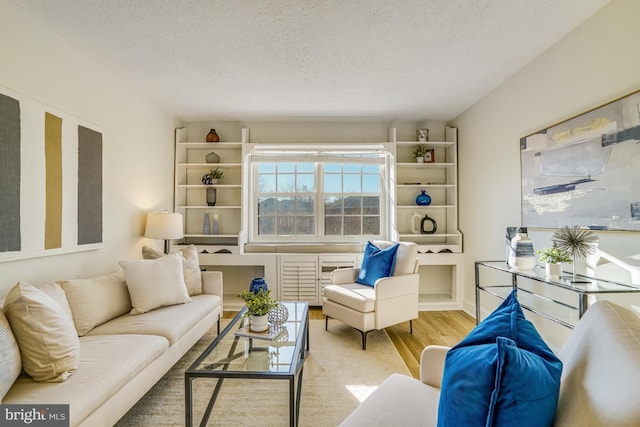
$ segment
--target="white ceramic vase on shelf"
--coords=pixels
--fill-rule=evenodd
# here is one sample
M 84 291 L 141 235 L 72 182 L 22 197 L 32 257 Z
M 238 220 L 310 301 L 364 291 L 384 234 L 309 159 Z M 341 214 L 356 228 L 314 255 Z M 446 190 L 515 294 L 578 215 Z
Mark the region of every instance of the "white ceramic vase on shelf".
M 533 269 L 536 265 L 536 260 L 532 240 L 528 237 L 526 228 L 519 228 L 517 234 L 511 241 L 508 263 L 512 268 L 520 270 L 526 270 Z
M 250 315 L 249 318 L 249 322 L 251 331 L 258 332 L 262 332 L 267 330 L 269 325 L 268 320 L 268 314 L 260 316 Z

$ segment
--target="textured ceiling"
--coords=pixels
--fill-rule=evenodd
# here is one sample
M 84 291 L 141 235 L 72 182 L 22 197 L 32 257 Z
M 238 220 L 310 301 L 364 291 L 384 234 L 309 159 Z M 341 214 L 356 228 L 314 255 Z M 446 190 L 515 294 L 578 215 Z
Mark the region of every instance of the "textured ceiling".
M 175 116 L 186 121 L 205 120 L 316 120 L 320 119 L 397 120 L 451 120 L 555 43 L 606 4 L 609 0 L 54 0 L 16 0 L 29 14 L 37 16 L 71 43 L 120 75 L 134 83 Z

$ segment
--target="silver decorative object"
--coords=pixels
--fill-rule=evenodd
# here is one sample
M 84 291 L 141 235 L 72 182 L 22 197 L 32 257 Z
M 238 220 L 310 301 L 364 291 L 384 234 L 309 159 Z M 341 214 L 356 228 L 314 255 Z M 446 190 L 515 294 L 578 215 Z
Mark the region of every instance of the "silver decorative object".
M 283 304 L 279 303 L 278 306 L 271 310 L 268 315 L 268 319 L 269 323 L 279 326 L 287 321 L 289 315 L 288 310 Z
M 566 226 L 553 233 L 551 240 L 558 249 L 569 252 L 573 258 L 573 282 L 576 282 L 576 258 L 584 258 L 595 253 L 599 239 L 592 231 L 575 226 L 572 227 Z

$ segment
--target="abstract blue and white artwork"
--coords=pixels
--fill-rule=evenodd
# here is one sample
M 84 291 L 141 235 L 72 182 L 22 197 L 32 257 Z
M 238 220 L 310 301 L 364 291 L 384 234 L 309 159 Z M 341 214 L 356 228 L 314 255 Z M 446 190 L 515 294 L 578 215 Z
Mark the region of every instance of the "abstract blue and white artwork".
M 537 228 L 559 228 L 563 226 L 580 226 L 598 230 L 640 230 L 640 90 L 631 94 L 520 139 L 522 186 L 522 226 Z

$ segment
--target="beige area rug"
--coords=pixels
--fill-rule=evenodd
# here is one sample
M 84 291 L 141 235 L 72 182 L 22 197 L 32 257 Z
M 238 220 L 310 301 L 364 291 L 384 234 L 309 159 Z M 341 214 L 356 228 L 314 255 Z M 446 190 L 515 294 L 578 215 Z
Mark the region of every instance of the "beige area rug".
M 366 352 L 361 349 L 361 336 L 359 332 L 334 320 L 329 322 L 329 331 L 324 331 L 324 320 L 310 320 L 310 353 L 304 365 L 299 426 L 337 426 L 367 396 L 392 373 L 411 374 L 385 331 L 373 331 L 368 335 Z M 288 382 L 283 380 L 261 380 L 239 379 L 225 381 L 208 423 L 209 426 L 287 426 L 289 422 L 289 411 Z M 163 426 L 184 426 L 184 372 L 216 335 L 210 332 L 197 343 L 118 423 L 118 427 Z M 215 380 L 197 379 L 194 383 L 194 425 L 198 425 L 215 384 Z

